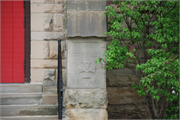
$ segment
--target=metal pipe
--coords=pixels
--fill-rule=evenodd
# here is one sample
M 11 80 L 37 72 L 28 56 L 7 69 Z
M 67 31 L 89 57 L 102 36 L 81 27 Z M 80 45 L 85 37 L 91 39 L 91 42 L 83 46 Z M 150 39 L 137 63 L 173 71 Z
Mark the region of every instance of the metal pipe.
M 58 100 L 58 118 L 59 120 L 62 119 L 62 112 L 63 104 L 62 106 L 63 96 L 63 89 L 62 74 L 62 65 L 61 50 L 61 40 L 58 40 L 58 75 L 57 86 Z

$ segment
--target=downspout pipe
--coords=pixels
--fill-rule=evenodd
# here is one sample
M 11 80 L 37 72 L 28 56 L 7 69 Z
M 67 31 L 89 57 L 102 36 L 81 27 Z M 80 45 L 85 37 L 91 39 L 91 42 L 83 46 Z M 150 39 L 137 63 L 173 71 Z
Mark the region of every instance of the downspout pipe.
M 61 49 L 61 40 L 58 40 L 58 75 L 57 86 L 58 100 L 58 119 L 61 120 L 62 118 L 62 113 L 63 103 L 62 105 L 63 101 L 63 89 L 62 74 L 62 64 Z

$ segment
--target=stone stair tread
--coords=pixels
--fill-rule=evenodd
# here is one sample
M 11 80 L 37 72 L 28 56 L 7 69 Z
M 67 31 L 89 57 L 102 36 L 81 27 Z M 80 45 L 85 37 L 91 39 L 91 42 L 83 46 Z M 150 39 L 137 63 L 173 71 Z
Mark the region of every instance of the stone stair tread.
M 29 116 L 44 115 L 57 115 L 58 111 L 58 105 L 0 105 L 1 113 L 0 112 L 1 116 Z
M 35 93 L 28 94 L 30 93 L 26 94 L 19 94 L 13 93 L 15 94 L 0 94 L 0 98 L 1 100 L 0 105 L 15 105 L 28 104 L 32 104 L 30 105 L 35 104 L 41 104 L 42 102 L 42 93 L 40 94 L 41 93 L 37 94 L 38 93 L 34 94 Z
M 58 115 L 37 115 L 35 116 L 6 116 L 0 117 L 0 120 L 57 120 L 58 119 Z
M 32 93 L 43 92 L 42 86 L 43 88 L 42 84 L 0 84 L 0 93 Z
M 38 92 L 34 93 L 0 93 L 0 98 L 9 97 L 25 97 L 38 96 L 44 94 L 41 92 Z
M 48 105 L 50 104 L 46 105 L 30 105 L 26 104 L 28 105 L 25 104 L 23 105 L 0 105 L 0 107 L 9 106 L 9 107 L 12 106 L 28 106 L 26 107 L 31 106 L 41 106 L 39 107 L 46 106 L 58 106 L 56 105 Z

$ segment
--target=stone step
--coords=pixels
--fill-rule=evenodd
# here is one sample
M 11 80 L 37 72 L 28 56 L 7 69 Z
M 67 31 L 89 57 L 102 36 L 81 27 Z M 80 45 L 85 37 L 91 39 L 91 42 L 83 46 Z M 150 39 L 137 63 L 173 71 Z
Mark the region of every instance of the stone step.
M 41 104 L 43 103 L 42 98 L 42 93 L 0 93 L 0 98 L 1 100 L 0 105 L 24 105 L 22 104 L 26 105 L 30 105 L 28 104 L 35 105 Z
M 58 105 L 0 105 L 1 112 L 0 115 L 3 116 L 28 116 L 43 115 L 58 115 Z
M 43 104 L 47 105 L 50 104 L 58 104 L 58 94 L 44 94 L 42 95 L 43 97 Z
M 40 92 L 41 93 L 43 91 L 42 86 L 42 84 L 0 84 L 0 93 L 35 93 Z
M 0 117 L 0 120 L 58 120 L 58 115 L 52 115 L 46 116 L 48 115 L 43 116 L 39 115 L 40 116 L 10 116 Z

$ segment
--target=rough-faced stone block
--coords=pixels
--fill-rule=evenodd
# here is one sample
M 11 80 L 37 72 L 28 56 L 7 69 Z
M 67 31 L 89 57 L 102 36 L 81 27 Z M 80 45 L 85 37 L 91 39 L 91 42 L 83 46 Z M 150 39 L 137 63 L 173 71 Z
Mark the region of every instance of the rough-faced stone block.
M 92 10 L 97 11 L 105 11 L 106 3 L 106 1 L 104 0 L 67 0 L 67 10 L 72 10 L 79 11 L 77 10 L 81 11 L 90 10 L 94 11 Z
M 108 99 L 108 103 L 111 104 L 132 104 L 130 105 L 135 104 L 140 104 L 138 105 L 142 104 L 140 105 L 146 104 L 146 100 L 145 97 L 141 96 L 141 97 L 137 94 L 136 90 L 132 89 L 134 88 L 126 87 L 107 87 Z
M 48 58 L 49 56 L 49 43 L 46 41 L 31 41 L 31 58 Z
M 52 13 L 62 13 L 64 11 L 62 5 L 63 4 L 31 4 L 31 10 L 32 14 L 34 12 L 39 12 L 44 13 L 42 12 L 47 13 L 49 13 L 47 12 Z
M 44 16 L 43 26 L 43 30 L 46 31 L 52 31 L 53 27 L 52 29 L 53 25 L 53 14 L 44 14 L 43 18 Z
M 147 119 L 149 117 L 148 110 L 147 106 L 143 105 L 108 105 L 107 112 L 108 110 L 108 119 Z
M 50 52 L 50 58 L 58 58 L 58 42 L 56 41 L 51 41 L 49 42 Z M 61 55 L 62 59 L 67 58 L 67 50 L 65 50 L 65 42 L 63 41 L 61 41 Z
M 49 13 L 31 13 L 31 31 L 52 31 L 53 25 L 53 14 Z
M 31 31 L 52 31 L 53 23 L 53 14 L 51 13 L 31 13 Z
M 107 111 L 104 109 L 67 109 L 66 112 L 65 112 L 68 117 L 68 120 L 108 120 L 108 118 Z
M 104 14 L 105 11 L 67 11 L 67 31 L 68 37 L 73 37 L 77 36 L 86 37 L 90 36 L 105 37 L 104 32 L 106 32 L 107 27 L 106 24 L 106 16 Z
M 62 3 L 64 1 L 62 0 L 55 0 L 55 3 Z
M 55 69 L 45 69 L 35 68 L 31 68 L 31 82 L 42 82 L 44 86 L 49 86 L 56 85 L 55 77 L 56 77 Z
M 106 78 L 107 82 L 107 86 L 112 87 L 130 87 L 134 84 L 138 84 L 140 80 L 139 79 L 136 75 L 125 75 L 113 74 L 109 74 L 110 70 L 107 70 L 107 72 L 106 76 L 107 74 Z
M 58 58 L 58 42 L 56 41 L 51 41 L 49 42 L 50 50 L 50 58 Z
M 107 75 L 117 75 L 115 76 L 120 75 L 136 75 L 136 73 L 134 73 L 131 69 L 125 68 L 121 69 L 117 69 L 107 70 Z
M 44 0 L 44 3 L 54 3 L 54 0 Z
M 31 32 L 31 40 L 51 40 L 64 39 L 64 34 L 61 32 Z
M 66 106 L 68 109 L 71 108 L 97 108 L 106 109 L 107 105 L 107 94 L 106 89 L 66 89 L 66 94 L 65 98 L 66 102 Z
M 36 3 L 54 3 L 54 0 L 31 0 L 31 2 L 30 0 L 31 4 Z
M 61 55 L 62 59 L 67 58 L 67 42 L 65 41 L 61 41 Z
M 44 69 L 43 85 L 46 86 L 51 86 L 56 85 L 55 77 L 56 75 L 55 76 L 56 72 L 55 74 L 55 69 Z
M 67 82 L 67 69 L 62 69 L 62 74 L 63 86 L 66 86 Z M 58 79 L 58 69 L 56 69 L 56 83 Z
M 40 60 L 32 59 L 31 60 L 31 67 L 34 68 L 57 68 L 58 66 L 58 60 L 53 60 L 55 59 L 51 60 L 39 59 Z M 67 64 L 67 60 L 65 59 L 63 59 L 62 62 L 62 68 L 66 68 Z
M 54 31 L 63 31 L 63 23 L 64 15 L 62 14 L 54 14 Z
M 31 59 L 31 67 L 38 68 L 57 68 L 58 64 L 58 61 L 56 60 L 42 60 L 44 59 L 40 60 L 37 60 Z
M 99 57 L 103 57 L 103 55 L 106 49 L 106 41 L 105 43 L 104 39 L 98 40 L 100 39 L 91 38 L 87 39 L 87 38 L 84 40 L 68 40 L 68 74 L 67 87 L 70 88 L 106 88 L 106 73 L 104 69 L 102 67 L 101 69 L 101 64 L 95 64 L 95 60 Z

